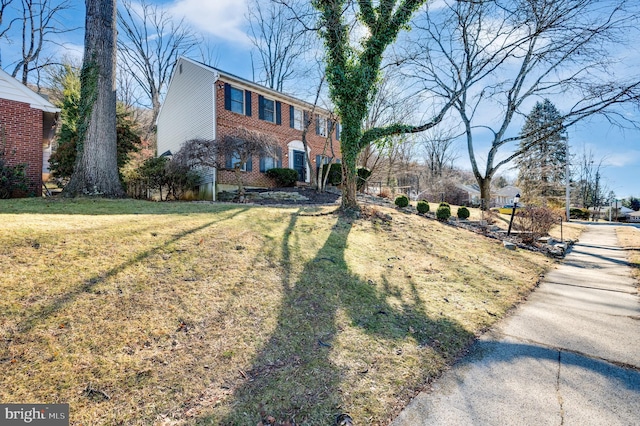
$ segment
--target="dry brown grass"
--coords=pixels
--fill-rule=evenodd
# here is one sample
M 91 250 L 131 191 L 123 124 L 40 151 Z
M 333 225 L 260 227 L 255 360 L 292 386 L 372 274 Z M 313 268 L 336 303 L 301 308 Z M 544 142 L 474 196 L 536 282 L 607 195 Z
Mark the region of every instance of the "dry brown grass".
M 629 226 L 621 226 L 616 228 L 618 240 L 622 246 L 627 252 L 629 261 L 632 268 L 632 273 L 638 284 L 639 289 L 640 287 L 640 228 L 636 228 Z
M 280 420 L 291 419 L 302 425 L 330 424 L 339 412 L 349 412 L 357 424 L 385 424 L 426 382 L 454 360 L 476 335 L 490 326 L 534 287 L 540 274 L 553 261 L 528 251 L 505 251 L 498 241 L 393 209 L 379 208 L 380 215 L 353 221 L 312 208 L 273 208 L 191 203 L 149 203 L 134 201 L 0 201 L 0 292 L 0 328 L 1 402 L 70 403 L 72 425 L 225 424 L 256 425 L 262 410 Z

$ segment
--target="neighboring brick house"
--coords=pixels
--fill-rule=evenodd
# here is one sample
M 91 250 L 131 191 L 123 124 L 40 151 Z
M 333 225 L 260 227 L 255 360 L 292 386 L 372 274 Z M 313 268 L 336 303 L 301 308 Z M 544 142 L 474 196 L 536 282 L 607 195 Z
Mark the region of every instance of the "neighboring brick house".
M 340 126 L 332 121 L 328 111 L 287 95 L 181 56 L 176 63 L 164 103 L 157 119 L 157 142 L 159 155 L 177 152 L 185 141 L 198 138 L 214 140 L 232 132 L 236 128 L 241 127 L 271 135 L 279 142 L 279 155 L 275 158 L 254 158 L 245 167 L 242 180 L 247 187 L 274 187 L 274 182 L 263 173 L 272 167 L 285 167 L 297 170 L 300 182 L 310 182 L 310 173 L 315 173 L 318 166 L 329 156 L 340 157 L 339 148 Z M 226 166 L 213 170 L 203 179 L 200 191 L 203 198 L 212 199 L 214 186 L 217 192 L 236 188 L 232 167 L 232 158 L 225 160 Z M 313 112 L 314 116 L 306 136 L 311 164 L 307 164 L 301 139 L 304 120 Z
M 19 82 L 4 71 L 0 69 L 0 151 L 4 152 L 5 161 L 12 166 L 23 163 L 27 164 L 26 172 L 29 182 L 29 192 L 36 195 L 42 193 L 42 182 L 43 172 L 48 171 L 48 164 L 44 164 L 43 151 L 49 149 L 55 132 L 55 126 L 60 110 L 44 98 Z

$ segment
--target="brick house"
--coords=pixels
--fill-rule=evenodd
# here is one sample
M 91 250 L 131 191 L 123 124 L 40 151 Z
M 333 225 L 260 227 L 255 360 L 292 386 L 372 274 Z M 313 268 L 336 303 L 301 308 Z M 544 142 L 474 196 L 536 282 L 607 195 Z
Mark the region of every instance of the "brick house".
M 29 193 L 40 194 L 42 190 L 43 173 L 48 172 L 48 162 L 46 162 L 42 152 L 49 150 L 55 133 L 55 126 L 60 110 L 43 97 L 22 84 L 0 68 L 0 151 L 4 152 L 5 161 L 12 166 L 23 163 L 27 164 L 26 171 L 29 183 Z
M 157 120 L 157 151 L 159 155 L 168 155 L 177 152 L 185 141 L 198 138 L 214 140 L 231 132 L 236 128 L 241 127 L 271 135 L 279 142 L 277 158 L 254 158 L 246 164 L 243 174 L 243 183 L 248 187 L 272 187 L 276 184 L 264 174 L 269 169 L 278 166 L 298 170 L 299 182 L 310 182 L 311 172 L 316 173 L 316 168 L 329 157 L 339 158 L 340 125 L 331 120 L 330 112 L 290 96 L 181 56 L 175 65 L 166 96 Z M 215 199 L 215 192 L 236 189 L 232 166 L 233 159 L 227 158 L 224 166 L 204 174 L 200 189 L 201 198 Z M 312 118 L 306 137 L 311 164 L 307 164 L 303 144 L 301 140 L 305 118 Z

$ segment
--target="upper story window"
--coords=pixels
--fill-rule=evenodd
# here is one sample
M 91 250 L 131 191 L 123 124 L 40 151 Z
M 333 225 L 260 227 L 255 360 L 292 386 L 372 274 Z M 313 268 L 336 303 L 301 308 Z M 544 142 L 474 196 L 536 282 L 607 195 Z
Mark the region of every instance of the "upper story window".
M 259 95 L 259 118 L 263 120 L 277 124 L 281 124 L 281 102 L 272 100 Z
M 316 134 L 322 136 L 326 137 L 328 134 L 328 121 L 326 117 L 323 117 L 319 115 L 316 115 Z
M 275 122 L 275 101 L 268 99 L 263 97 L 261 103 L 261 119 L 271 122 Z
M 241 114 L 244 114 L 244 91 L 240 89 L 234 88 L 236 87 L 231 87 L 231 111 Z
M 304 126 L 304 115 L 303 111 L 290 105 L 290 127 L 299 130 L 303 130 Z
M 224 84 L 225 99 L 225 109 L 236 113 L 251 116 L 251 92 L 247 90 L 244 90 L 226 83 Z

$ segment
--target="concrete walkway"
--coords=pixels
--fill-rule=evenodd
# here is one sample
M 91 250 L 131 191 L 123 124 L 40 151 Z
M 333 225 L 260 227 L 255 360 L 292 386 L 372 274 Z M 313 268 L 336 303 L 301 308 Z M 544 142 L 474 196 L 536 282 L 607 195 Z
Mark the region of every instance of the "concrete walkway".
M 618 245 L 614 226 L 589 226 L 561 265 L 547 274 L 542 284 L 517 311 L 476 343 L 467 357 L 433 383 L 431 389 L 418 395 L 392 424 L 396 426 L 445 425 L 640 425 L 640 300 L 626 260 L 626 253 Z

